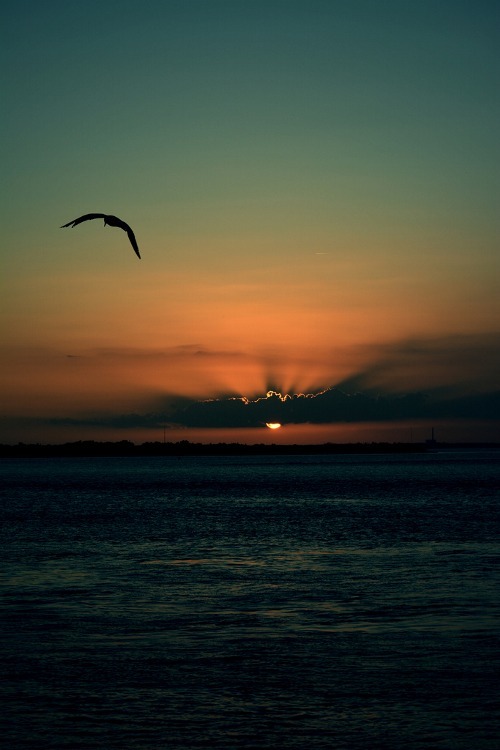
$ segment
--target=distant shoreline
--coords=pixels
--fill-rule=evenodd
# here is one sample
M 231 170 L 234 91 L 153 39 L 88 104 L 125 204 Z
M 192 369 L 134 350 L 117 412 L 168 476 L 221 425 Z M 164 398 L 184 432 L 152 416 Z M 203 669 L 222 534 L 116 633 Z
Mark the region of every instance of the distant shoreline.
M 449 450 L 484 450 L 500 451 L 500 443 L 441 443 L 430 441 L 419 443 L 396 443 L 382 442 L 360 443 L 331 443 L 304 445 L 294 444 L 288 445 L 266 444 L 218 443 L 207 444 L 184 441 L 173 443 L 151 442 L 136 444 L 129 441 L 106 442 L 90 441 L 79 441 L 61 444 L 34 444 L 0 445 L 0 458 L 19 457 L 33 458 L 56 457 L 102 457 L 181 456 L 244 456 L 267 455 L 326 455 L 349 454 L 398 454 L 421 453 Z

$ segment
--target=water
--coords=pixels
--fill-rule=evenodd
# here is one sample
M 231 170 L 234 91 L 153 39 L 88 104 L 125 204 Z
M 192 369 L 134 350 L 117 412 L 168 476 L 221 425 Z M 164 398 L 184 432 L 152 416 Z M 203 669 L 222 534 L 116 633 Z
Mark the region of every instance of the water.
M 2 460 L 1 543 L 2 640 L 0 646 L 3 704 L 0 735 L 8 748 L 158 750 L 266 748 L 300 749 L 435 748 L 489 750 L 498 747 L 499 599 L 500 460 L 495 453 L 436 453 L 427 455 L 268 457 L 37 459 Z

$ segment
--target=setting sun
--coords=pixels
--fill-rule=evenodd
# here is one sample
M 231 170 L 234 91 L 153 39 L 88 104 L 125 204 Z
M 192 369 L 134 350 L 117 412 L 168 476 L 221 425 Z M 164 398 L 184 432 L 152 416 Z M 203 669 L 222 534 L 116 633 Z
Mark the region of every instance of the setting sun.
M 272 423 L 266 423 L 266 425 L 269 429 L 274 430 L 281 428 L 282 425 L 280 423 L 274 422 Z

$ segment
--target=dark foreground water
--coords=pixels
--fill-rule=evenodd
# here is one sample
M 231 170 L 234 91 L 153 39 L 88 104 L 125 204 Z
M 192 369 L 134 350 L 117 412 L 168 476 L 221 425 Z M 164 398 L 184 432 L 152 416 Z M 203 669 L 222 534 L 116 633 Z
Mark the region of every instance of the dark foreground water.
M 2 707 L 0 737 L 6 748 L 130 749 L 253 748 L 309 749 L 434 748 L 489 750 L 499 747 L 499 594 L 500 466 L 498 454 L 433 454 L 427 455 L 218 458 L 50 459 L 5 460 L 1 463 L 3 494 L 0 517 L 2 620 L 3 637 L 0 642 Z

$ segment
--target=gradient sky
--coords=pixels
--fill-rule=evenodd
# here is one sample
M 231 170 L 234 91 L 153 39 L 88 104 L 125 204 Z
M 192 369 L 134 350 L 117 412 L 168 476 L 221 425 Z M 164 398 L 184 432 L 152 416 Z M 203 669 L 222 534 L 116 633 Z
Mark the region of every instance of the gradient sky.
M 483 0 L 136 0 L 20 1 L 3 9 L 2 62 L 2 398 L 0 442 L 57 442 L 86 438 L 144 440 L 179 439 L 303 442 L 332 440 L 425 438 L 434 424 L 441 439 L 500 439 L 499 148 L 500 4 Z M 133 226 L 143 257 L 137 260 L 124 233 L 96 221 L 61 230 L 59 226 L 89 211 L 116 214 Z M 285 394 L 305 394 L 299 409 L 290 410 Z M 269 405 L 269 421 L 283 421 L 284 429 L 272 433 L 264 426 Z

